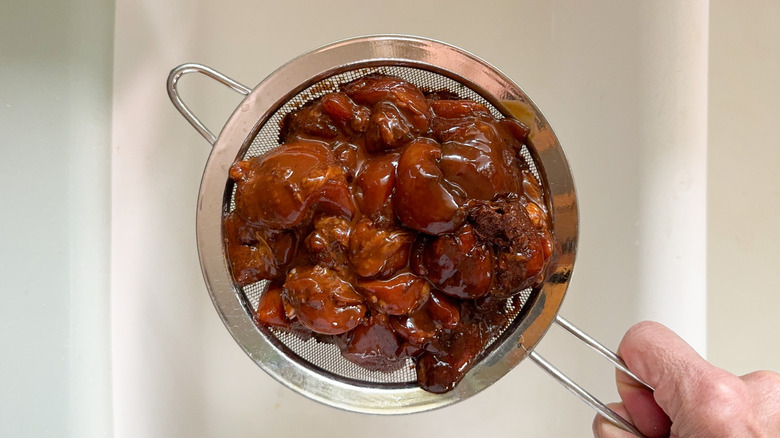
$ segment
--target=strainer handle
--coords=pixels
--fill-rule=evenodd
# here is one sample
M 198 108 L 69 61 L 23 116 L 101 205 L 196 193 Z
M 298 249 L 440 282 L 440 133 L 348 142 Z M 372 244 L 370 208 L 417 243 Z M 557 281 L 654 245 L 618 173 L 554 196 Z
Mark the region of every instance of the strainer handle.
M 570 391 L 576 395 L 614 425 L 622 429 L 641 437 L 643 436 L 632 423 L 622 417 L 559 370 L 535 351 L 530 351 L 527 356 L 542 369 L 549 374 Z M 560 326 L 613 363 L 615 367 L 626 373 L 630 377 L 653 392 L 653 388 L 629 370 L 622 358 L 560 316 L 557 316 L 555 322 Z
M 200 64 L 191 63 L 187 63 L 174 68 L 169 74 L 167 82 L 167 88 L 168 94 L 173 104 L 186 120 L 213 146 L 217 138 L 193 112 L 189 108 L 183 101 L 180 96 L 177 87 L 178 81 L 183 75 L 191 73 L 200 73 L 217 81 L 239 93 L 246 96 L 251 92 L 251 89 L 211 68 Z

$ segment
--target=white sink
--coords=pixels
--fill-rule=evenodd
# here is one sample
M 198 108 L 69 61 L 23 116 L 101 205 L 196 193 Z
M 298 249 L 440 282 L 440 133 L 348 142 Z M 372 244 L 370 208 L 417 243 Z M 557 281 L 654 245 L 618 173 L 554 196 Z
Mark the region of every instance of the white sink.
M 553 2 L 538 0 L 477 4 L 463 0 L 440 3 L 403 0 L 395 2 L 268 2 L 159 0 L 117 1 L 78 0 L 55 6 L 18 2 L 0 15 L 5 33 L 0 42 L 0 122 L 4 133 L 2 243 L 1 267 L 6 286 L 0 335 L 6 353 L 1 361 L 0 411 L 0 436 L 144 437 L 279 436 L 361 437 L 370 432 L 385 436 L 589 436 L 593 412 L 528 361 L 481 394 L 443 410 L 400 417 L 376 417 L 339 411 L 302 398 L 268 377 L 237 347 L 214 310 L 201 277 L 195 241 L 195 210 L 200 179 L 210 148 L 170 105 L 164 86 L 169 69 L 184 62 L 203 62 L 251 87 L 291 58 L 320 45 L 359 34 L 406 33 L 442 40 L 477 54 L 514 79 L 542 109 L 556 131 L 572 166 L 580 204 L 580 242 L 574 274 L 561 314 L 614 349 L 627 328 L 643 319 L 657 319 L 673 328 L 704 354 L 709 332 L 728 339 L 720 357 L 745 338 L 758 351 L 778 325 L 769 310 L 730 307 L 731 295 L 718 290 L 717 316 L 707 328 L 706 265 L 722 280 L 735 258 L 741 269 L 729 285 L 743 293 L 766 286 L 760 277 L 747 284 L 741 276 L 755 265 L 770 271 L 778 239 L 770 206 L 780 205 L 772 171 L 763 171 L 759 184 L 740 200 L 757 218 L 743 234 L 731 234 L 729 203 L 722 200 L 707 218 L 707 157 L 708 85 L 731 86 L 730 70 L 708 71 L 708 43 L 718 42 L 721 53 L 740 52 L 740 64 L 721 57 L 709 65 L 729 69 L 772 58 L 761 44 L 748 51 L 729 45 L 734 33 L 710 39 L 710 27 L 737 13 L 714 1 L 719 20 L 709 22 L 708 2 Z M 605 401 L 618 400 L 610 365 L 554 327 L 536 350 Z M 180 86 L 185 100 L 217 132 L 241 98 L 207 79 L 187 77 Z M 716 134 L 731 133 L 728 116 L 740 89 L 759 93 L 743 83 L 735 92 L 709 89 L 710 104 L 717 102 Z M 730 145 L 718 136 L 718 166 L 710 168 L 730 172 Z M 757 160 L 750 154 L 737 163 L 739 181 L 749 180 Z M 757 130 L 749 143 L 777 144 L 778 130 Z M 747 191 L 717 179 L 715 187 L 736 198 Z M 709 236 L 718 252 L 707 254 L 707 226 L 714 223 L 724 235 Z M 767 249 L 753 262 L 751 242 Z M 764 338 L 734 328 L 760 327 Z M 750 10 L 759 18 L 772 4 Z M 765 61 L 776 78 L 778 65 Z
M 387 418 L 341 412 L 297 396 L 264 374 L 235 344 L 214 311 L 203 284 L 196 255 L 194 214 L 200 176 L 210 147 L 171 107 L 162 88 L 169 69 L 183 62 L 202 62 L 252 86 L 285 61 L 320 44 L 363 33 L 404 32 L 441 39 L 473 52 L 502 69 L 528 92 L 551 121 L 571 161 L 581 205 L 581 241 L 574 277 L 562 313 L 614 348 L 628 326 L 645 318 L 661 320 L 679 331 L 701 351 L 705 345 L 705 227 L 707 6 L 655 6 L 642 4 L 552 5 L 541 1 L 523 7 L 507 1 L 498 9 L 475 10 L 455 2 L 444 11 L 425 3 L 415 3 L 418 14 L 442 18 L 416 22 L 405 19 L 406 8 L 397 6 L 366 16 L 369 7 L 353 3 L 338 17 L 314 10 L 246 3 L 235 9 L 216 2 L 189 9 L 184 2 L 119 2 L 117 8 L 115 67 L 112 266 L 112 329 L 114 417 L 115 436 L 289 436 L 358 437 L 373 429 L 385 436 L 496 436 L 509 433 L 531 436 L 587 436 L 593 412 L 529 363 L 524 363 L 492 387 L 472 399 L 435 412 Z M 607 401 L 617 399 L 610 366 L 559 333 L 552 332 L 538 350 Z M 216 131 L 240 100 L 237 96 L 208 80 L 188 79 L 180 88 L 193 109 Z M 473 24 L 448 27 L 447 22 Z

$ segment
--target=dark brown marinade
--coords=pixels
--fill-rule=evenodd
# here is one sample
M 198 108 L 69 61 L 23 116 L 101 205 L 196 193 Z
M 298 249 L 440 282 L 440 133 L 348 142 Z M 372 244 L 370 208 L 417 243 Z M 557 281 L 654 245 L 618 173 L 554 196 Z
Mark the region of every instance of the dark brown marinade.
M 406 358 L 415 360 L 420 387 L 437 394 L 451 390 L 475 362 L 488 343 L 511 321 L 506 300 L 516 300 L 518 291 L 541 284 L 552 249 L 548 215 L 540 186 L 519 156 L 530 130 L 513 119 L 496 119 L 483 104 L 463 99 L 448 91 L 423 92 L 413 84 L 396 77 L 374 74 L 352 81 L 286 115 L 281 125 L 280 146 L 267 154 L 234 163 L 229 173 L 236 186 L 236 208 L 224 219 L 224 235 L 234 282 L 242 286 L 264 279 L 272 282 L 260 298 L 255 322 L 338 345 L 346 359 L 373 371 L 392 372 L 402 367 Z

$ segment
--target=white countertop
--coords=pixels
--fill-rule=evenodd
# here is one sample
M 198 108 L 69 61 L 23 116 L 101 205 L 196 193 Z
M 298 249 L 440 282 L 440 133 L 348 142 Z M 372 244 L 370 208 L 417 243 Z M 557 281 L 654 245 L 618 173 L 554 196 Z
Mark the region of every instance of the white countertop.
M 116 436 L 321 436 L 358 437 L 377 429 L 384 436 L 500 436 L 521 428 L 526 436 L 581 436 L 587 433 L 593 412 L 528 362 L 478 396 L 443 410 L 404 417 L 381 418 L 337 411 L 302 398 L 279 385 L 253 364 L 232 340 L 214 311 L 202 283 L 194 238 L 194 211 L 200 178 L 209 150 L 208 144 L 175 112 L 162 88 L 169 69 L 184 62 L 201 62 L 252 87 L 284 62 L 312 48 L 342 38 L 369 33 L 409 33 L 443 40 L 470 50 L 502 69 L 527 91 L 550 119 L 571 161 L 581 205 L 581 241 L 574 278 L 562 313 L 613 347 L 630 324 L 648 317 L 663 320 L 685 334 L 701 350 L 705 345 L 704 263 L 707 7 L 678 7 L 674 10 L 626 4 L 622 6 L 504 2 L 492 9 L 469 2 L 449 2 L 446 8 L 421 2 L 368 3 L 350 2 L 270 4 L 232 1 L 197 4 L 173 0 L 164 2 L 117 2 L 114 99 L 112 302 L 114 424 Z M 610 367 L 558 332 L 543 341 L 538 350 L 607 401 L 616 398 Z M 240 99 L 209 80 L 186 77 L 180 87 L 192 109 L 216 132 Z M 672 283 L 685 284 L 687 293 L 664 293 Z M 686 213 L 664 215 L 661 207 Z
M 780 194 L 774 171 L 780 134 L 764 116 L 778 113 L 777 86 L 763 80 L 780 74 L 776 53 L 778 7 L 769 0 L 751 0 L 757 7 L 733 10 L 723 2 L 593 2 L 503 1 L 494 3 L 382 1 L 291 2 L 150 0 L 75 0 L 68 2 L 17 2 L 0 5 L 0 125 L 4 131 L 0 263 L 7 300 L 0 310 L 0 340 L 6 352 L 0 364 L 0 435 L 98 437 L 282 436 L 359 437 L 371 429 L 383 436 L 589 436 L 592 411 L 528 362 L 485 391 L 460 404 L 430 413 L 390 418 L 344 413 L 302 398 L 267 377 L 235 344 L 212 307 L 200 272 L 195 241 L 195 209 L 201 173 L 211 148 L 172 107 L 163 87 L 170 68 L 185 62 L 205 63 L 250 86 L 293 57 L 322 44 L 352 36 L 377 33 L 407 33 L 439 39 L 464 48 L 494 64 L 523 87 L 550 120 L 570 160 L 579 196 L 581 233 L 575 273 L 561 313 L 605 344 L 615 347 L 625 330 L 640 319 L 652 318 L 670 325 L 703 353 L 709 332 L 728 346 L 712 349 L 716 357 L 736 369 L 780 366 L 780 356 L 764 346 L 777 326 L 771 311 L 777 288 L 755 272 L 772 272 Z M 617 398 L 610 365 L 553 328 L 538 350 L 606 402 Z M 205 78 L 186 78 L 181 87 L 184 97 L 215 132 L 241 99 Z M 731 352 L 743 339 L 763 362 L 741 361 Z M 738 199 L 751 219 L 731 218 L 731 199 Z M 750 37 L 750 51 L 732 44 L 735 35 Z M 732 305 L 731 290 L 741 290 L 739 306 Z M 756 184 L 733 184 L 723 174 Z M 728 140 L 735 129 L 744 145 Z M 733 155 L 732 146 L 747 153 Z

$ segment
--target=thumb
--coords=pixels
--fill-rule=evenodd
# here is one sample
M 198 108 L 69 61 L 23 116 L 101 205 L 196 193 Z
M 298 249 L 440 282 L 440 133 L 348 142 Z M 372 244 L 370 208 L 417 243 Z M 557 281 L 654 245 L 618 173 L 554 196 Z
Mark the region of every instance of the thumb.
M 680 368 L 679 363 L 683 357 L 691 361 L 690 356 L 698 356 L 682 339 L 662 325 L 652 322 L 644 322 L 636 325 L 627 331 L 618 348 L 618 353 L 632 372 L 656 389 L 656 394 L 620 371 L 616 371 L 616 380 L 618 392 L 623 401 L 622 406 L 633 423 L 644 435 L 651 437 L 669 436 L 672 422 L 668 411 L 659 405 L 656 399 L 659 390 L 663 392 L 666 386 L 676 385 L 676 383 L 664 383 L 671 380 L 677 381 L 681 378 L 678 373 L 671 377 L 670 372 Z
M 713 436 L 705 432 L 724 432 L 713 430 L 717 427 L 712 415 L 722 407 L 715 405 L 718 388 L 741 384 L 738 378 L 706 362 L 695 350 L 676 334 L 661 324 L 650 322 L 642 322 L 629 329 L 617 350 L 626 363 L 629 369 L 655 389 L 652 393 L 620 371 L 616 377 L 618 390 L 627 413 L 639 430 L 649 437 L 667 436 L 671 432 L 680 436 Z

